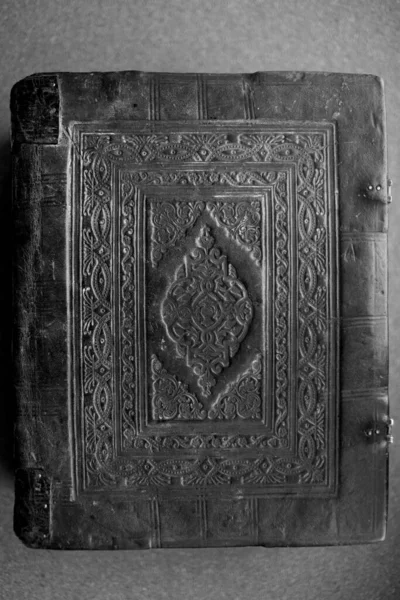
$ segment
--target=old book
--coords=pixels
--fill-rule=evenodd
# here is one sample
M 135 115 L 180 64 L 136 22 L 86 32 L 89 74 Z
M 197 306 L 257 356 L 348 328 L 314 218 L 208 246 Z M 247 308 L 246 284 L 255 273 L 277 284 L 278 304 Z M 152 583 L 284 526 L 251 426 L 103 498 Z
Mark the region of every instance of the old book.
M 223 75 L 123 72 L 36 74 L 15 84 L 11 98 L 15 230 L 15 383 L 18 403 L 15 531 L 27 545 L 48 548 L 140 548 L 251 545 L 279 546 L 359 543 L 383 540 L 386 526 L 388 445 L 390 438 L 387 386 L 387 205 L 390 199 L 387 178 L 384 100 L 381 80 L 375 76 L 316 73 L 266 73 Z

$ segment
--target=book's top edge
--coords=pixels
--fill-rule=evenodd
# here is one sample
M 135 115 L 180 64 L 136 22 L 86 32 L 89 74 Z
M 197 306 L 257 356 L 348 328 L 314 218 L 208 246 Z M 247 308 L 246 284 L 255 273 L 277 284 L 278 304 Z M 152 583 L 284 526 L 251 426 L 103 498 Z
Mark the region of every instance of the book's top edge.
M 155 76 L 168 79 L 175 78 L 178 80 L 181 78 L 194 78 L 199 76 L 211 79 L 219 79 L 246 78 L 253 80 L 271 78 L 278 78 L 293 83 L 300 83 L 303 81 L 314 78 L 335 78 L 339 77 L 348 80 L 360 80 L 365 79 L 376 80 L 383 83 L 382 79 L 379 75 L 364 73 L 330 72 L 318 71 L 258 71 L 246 73 L 240 72 L 224 73 L 214 72 L 170 72 L 127 70 L 119 71 L 98 71 L 76 72 L 63 71 L 49 72 L 39 72 L 31 74 L 23 79 L 51 76 L 69 76 L 80 77 L 101 76 L 131 76 L 142 77 Z
M 60 130 L 72 121 L 148 120 L 168 122 L 181 116 L 196 120 L 226 121 L 231 118 L 250 120 L 272 115 L 276 120 L 280 115 L 285 121 L 303 121 L 310 116 L 309 107 L 313 106 L 312 116 L 319 121 L 334 120 L 342 115 L 342 105 L 349 108 L 342 118 L 357 128 L 373 111 L 377 120 L 384 114 L 384 91 L 383 82 L 379 77 L 372 75 L 316 72 L 266 71 L 247 74 L 210 73 L 206 74 L 184 73 L 155 73 L 140 71 L 117 71 L 81 73 L 64 72 L 50 73 L 37 73 L 17 82 L 11 90 L 10 101 L 12 124 L 12 143 L 28 143 L 57 144 L 60 140 Z M 282 99 L 282 110 L 278 114 L 277 107 L 279 93 Z M 172 89 L 177 96 L 176 101 L 171 99 Z M 295 94 L 301 94 L 302 100 L 296 101 Z M 272 91 L 269 98 L 265 96 L 266 90 Z M 228 103 L 223 99 L 224 94 L 230 97 Z

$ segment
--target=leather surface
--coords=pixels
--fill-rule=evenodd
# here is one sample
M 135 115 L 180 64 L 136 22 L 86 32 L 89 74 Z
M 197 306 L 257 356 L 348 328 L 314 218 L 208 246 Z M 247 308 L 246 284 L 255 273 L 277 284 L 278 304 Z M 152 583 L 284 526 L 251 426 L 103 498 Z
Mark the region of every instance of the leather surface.
M 14 207 L 16 224 L 15 315 L 14 343 L 18 413 L 16 439 L 20 455 L 15 511 L 15 530 L 29 545 L 62 548 L 127 548 L 220 545 L 315 545 L 383 540 L 386 526 L 386 467 L 388 424 L 387 371 L 387 298 L 386 251 L 388 195 L 383 87 L 377 76 L 262 72 L 248 75 L 172 75 L 126 72 L 34 75 L 16 84 L 11 92 Z M 356 264 L 361 277 L 352 276 Z
M 389 161 L 392 178 L 398 161 L 396 58 L 398 51 L 397 4 L 388 2 L 381 8 L 371 2 L 346 6 L 336 2 L 326 4 L 306 2 L 300 15 L 292 4 L 282 3 L 277 7 L 250 8 L 245 18 L 243 4 L 229 4 L 230 26 L 226 27 L 228 17 L 221 18 L 217 7 L 210 7 L 206 14 L 189 20 L 187 12 L 173 3 L 158 15 L 151 7 L 137 11 L 133 23 L 127 4 L 119 12 L 108 5 L 99 11 L 99 5 L 80 11 L 70 5 L 62 8 L 53 3 L 44 12 L 31 4 L 18 12 L 18 26 L 14 8 L 4 5 L 4 27 L 14 23 L 16 35 L 2 35 L 3 56 L 8 67 L 3 73 L 1 115 L 3 148 L 8 148 L 8 91 L 15 80 L 37 70 L 106 68 L 130 68 L 134 55 L 136 68 L 171 70 L 171 61 L 181 70 L 225 70 L 247 71 L 265 67 L 266 55 L 269 68 L 289 67 L 297 69 L 342 70 L 379 73 L 386 79 L 389 132 Z M 3 479 L 2 514 L 3 550 L 2 586 L 10 597 L 19 597 L 29 588 L 30 597 L 74 597 L 82 592 L 87 597 L 125 597 L 133 591 L 152 598 L 174 593 L 176 597 L 186 597 L 193 589 L 199 598 L 215 594 L 223 597 L 228 591 L 240 597 L 251 592 L 254 598 L 281 597 L 396 598 L 398 593 L 396 528 L 397 524 L 397 446 L 392 451 L 391 469 L 392 473 L 389 533 L 386 544 L 358 548 L 270 550 L 254 549 L 156 552 L 135 555 L 134 566 L 131 554 L 61 553 L 30 553 L 11 533 L 12 495 L 11 479 Z M 392 259 L 391 304 L 392 387 L 396 389 L 397 308 L 396 245 L 397 203 L 391 209 L 390 255 Z M 201 21 L 206 31 L 193 47 L 194 32 Z M 150 23 L 158 44 L 149 46 L 146 23 Z M 8 440 L 11 428 L 6 419 L 1 421 L 3 440 Z M 171 32 L 176 31 L 177 22 L 182 24 L 180 40 L 172 43 Z M 276 26 L 265 36 L 266 12 L 270 23 Z M 3 149 L 2 169 L 7 168 L 6 151 Z M 392 402 L 392 415 L 397 416 L 397 402 Z M 52 52 L 48 52 L 49 31 L 52 39 Z M 239 22 L 242 31 L 252 34 L 238 35 Z M 113 38 L 114 22 L 119 34 Z M 5 464 L 10 453 L 3 452 Z M 107 28 L 102 25 L 104 18 L 108 21 Z

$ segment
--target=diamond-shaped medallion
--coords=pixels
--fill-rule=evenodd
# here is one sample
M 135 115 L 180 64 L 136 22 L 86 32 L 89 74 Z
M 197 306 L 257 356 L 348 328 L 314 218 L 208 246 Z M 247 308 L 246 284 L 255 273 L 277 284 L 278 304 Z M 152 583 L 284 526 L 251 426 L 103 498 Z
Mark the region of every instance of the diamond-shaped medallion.
M 241 341 L 245 338 L 253 315 L 253 306 L 244 285 L 238 278 L 234 268 L 214 244 L 215 240 L 211 235 L 208 227 L 204 225 L 196 241 L 196 246 L 184 259 L 184 263 L 178 270 L 168 290 L 161 307 L 162 318 L 170 338 L 174 343 L 178 355 L 186 360 L 186 363 L 198 377 L 198 382 L 204 396 L 209 396 L 212 388 L 216 383 L 215 376 L 228 366 L 231 358 L 237 353 Z

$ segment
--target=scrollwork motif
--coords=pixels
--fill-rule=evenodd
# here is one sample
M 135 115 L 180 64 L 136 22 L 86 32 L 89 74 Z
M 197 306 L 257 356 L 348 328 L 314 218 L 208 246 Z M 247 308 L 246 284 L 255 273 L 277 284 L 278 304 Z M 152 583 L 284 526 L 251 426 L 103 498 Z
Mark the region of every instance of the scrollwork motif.
M 174 245 L 185 236 L 186 232 L 192 227 L 203 210 L 205 205 L 200 201 L 195 202 L 167 201 L 160 202 L 151 201 L 151 257 L 152 265 L 156 267 L 166 250 Z
M 197 219 L 206 209 L 216 222 L 223 227 L 236 242 L 250 252 L 253 259 L 260 265 L 262 256 L 261 247 L 261 205 L 259 200 L 234 202 L 230 201 L 196 202 L 171 200 L 158 201 L 154 200 L 151 204 L 151 259 L 153 267 L 156 267 L 166 251 L 176 245 L 194 225 Z
M 152 388 L 153 394 L 152 398 L 153 416 L 154 420 L 169 420 L 173 419 L 184 420 L 202 420 L 206 418 L 207 414 L 203 406 L 194 395 L 188 392 L 187 386 L 179 381 L 176 377 L 171 375 L 163 368 L 161 363 L 154 354 L 151 358 Z
M 243 374 L 239 375 L 235 381 L 219 396 L 209 411 L 208 415 L 209 419 L 215 419 L 234 420 L 235 418 L 246 419 L 261 419 L 261 400 L 260 389 L 261 371 L 262 367 L 261 362 L 261 354 L 258 354 L 249 367 Z
M 208 396 L 216 382 L 215 376 L 228 366 L 231 358 L 237 353 L 241 341 L 245 338 L 253 315 L 253 306 L 245 287 L 238 278 L 235 270 L 214 244 L 209 228 L 205 226 L 201 230 L 196 242 L 197 246 L 184 259 L 184 263 L 178 270 L 174 280 L 169 287 L 161 307 L 161 315 L 169 336 L 174 343 L 178 356 L 183 358 L 197 376 L 203 395 Z
M 83 159 L 84 164 L 92 167 L 91 175 L 85 170 L 84 181 L 82 243 L 83 247 L 82 288 L 83 372 L 83 394 L 91 399 L 91 404 L 85 407 L 88 468 L 93 469 L 100 462 L 112 457 L 112 447 L 111 443 L 113 410 L 112 399 L 112 342 L 110 305 L 111 275 L 110 257 L 111 253 L 110 238 L 111 216 L 109 185 L 110 168 L 108 162 L 103 159 L 101 152 L 102 145 L 99 141 L 99 153 L 93 150 L 86 150 Z
M 228 185 L 234 187 L 248 185 L 270 185 L 275 183 L 278 177 L 278 172 L 274 171 L 269 171 L 265 172 L 258 170 L 243 170 L 239 167 L 237 171 L 225 171 L 219 172 L 199 170 L 190 171 L 184 170 L 167 171 L 157 170 L 136 171 L 132 172 L 125 172 L 123 176 L 123 189 L 127 191 L 133 186 L 142 184 L 194 186 L 203 186 Z
M 286 174 L 281 172 L 275 191 L 276 206 L 275 229 L 275 250 L 276 266 L 275 283 L 276 289 L 274 303 L 275 301 L 275 370 L 276 388 L 275 395 L 277 410 L 275 425 L 275 431 L 279 439 L 286 440 L 288 431 L 286 421 L 287 417 L 289 377 L 288 348 L 288 328 L 289 302 L 289 268 L 288 245 L 288 201 L 285 182 Z
M 248 250 L 255 261 L 260 265 L 262 256 L 261 249 L 261 229 L 260 225 L 261 217 L 261 206 L 259 200 L 253 200 L 250 202 L 240 202 L 236 203 L 219 201 L 207 202 L 207 208 L 215 220 L 226 229 L 229 235 L 241 245 Z

